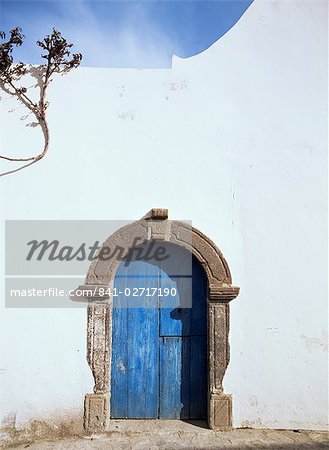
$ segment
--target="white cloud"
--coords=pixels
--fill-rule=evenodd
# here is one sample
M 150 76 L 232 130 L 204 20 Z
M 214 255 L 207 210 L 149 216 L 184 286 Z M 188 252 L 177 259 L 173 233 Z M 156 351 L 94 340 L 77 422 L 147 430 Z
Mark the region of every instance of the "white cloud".
M 109 19 L 107 28 L 104 26 L 105 20 L 101 20 L 93 10 L 90 4 L 82 0 L 77 2 L 67 2 L 61 4 L 62 11 L 61 28 L 67 35 L 68 40 L 74 43 L 76 51 L 81 51 L 84 56 L 83 65 L 88 66 L 119 67 L 136 67 L 140 68 L 155 67 L 159 68 L 170 67 L 174 43 L 171 38 L 155 25 L 148 16 L 142 4 L 131 3 L 131 11 L 124 17 L 124 24 L 116 25 Z M 72 25 L 74 18 L 74 27 Z

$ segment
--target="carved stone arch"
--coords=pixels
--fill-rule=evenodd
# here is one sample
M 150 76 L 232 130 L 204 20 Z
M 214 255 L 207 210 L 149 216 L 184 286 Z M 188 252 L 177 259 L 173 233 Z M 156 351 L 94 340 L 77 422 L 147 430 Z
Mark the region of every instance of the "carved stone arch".
M 231 274 L 227 263 L 223 255 L 213 242 L 197 229 L 183 222 L 168 220 L 168 211 L 164 209 L 153 209 L 140 220 L 121 228 L 110 236 L 103 244 L 101 248 L 121 248 L 125 256 L 139 243 L 155 240 L 159 240 L 183 247 L 194 255 L 202 266 L 206 274 L 207 280 L 207 328 L 208 340 L 207 344 L 208 370 L 208 422 L 211 429 L 218 430 L 224 430 L 232 428 L 232 396 L 223 393 L 222 383 L 229 360 L 229 302 L 237 296 L 240 288 L 232 286 Z M 110 416 L 109 407 L 111 371 L 111 336 L 112 316 L 111 299 L 104 294 L 113 284 L 116 271 L 120 262 L 116 254 L 109 259 L 99 257 L 91 263 L 84 285 L 78 288 L 80 301 L 82 296 L 88 303 L 87 352 L 87 361 L 92 371 L 95 382 L 94 394 L 87 394 L 85 398 L 85 406 L 84 425 L 86 429 L 93 432 L 105 430 Z

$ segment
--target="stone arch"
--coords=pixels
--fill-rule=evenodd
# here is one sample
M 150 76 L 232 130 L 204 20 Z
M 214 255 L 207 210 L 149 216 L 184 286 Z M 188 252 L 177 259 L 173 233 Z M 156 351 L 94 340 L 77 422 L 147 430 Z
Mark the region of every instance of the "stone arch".
M 147 241 L 158 240 L 177 245 L 183 247 L 195 256 L 205 271 L 207 279 L 207 327 L 208 339 L 207 346 L 208 368 L 208 422 L 211 429 L 218 430 L 224 430 L 232 428 L 232 399 L 230 395 L 224 394 L 222 383 L 229 360 L 229 302 L 239 294 L 239 288 L 232 285 L 230 270 L 225 258 L 215 244 L 197 229 L 183 222 L 168 220 L 168 211 L 164 209 L 152 209 L 148 214 L 138 221 L 123 227 L 114 233 L 103 243 L 102 248 L 122 248 L 124 254 L 128 254 L 129 250 L 140 243 Z M 113 283 L 117 268 L 120 262 L 115 254 L 108 259 L 99 257 L 91 263 L 86 277 L 85 284 L 78 288 L 81 301 L 81 292 L 88 303 L 87 349 L 87 359 L 95 380 L 94 393 L 85 395 L 84 426 L 89 431 L 105 431 L 110 414 L 109 406 L 111 371 L 111 328 L 112 318 L 111 299 L 104 294 Z

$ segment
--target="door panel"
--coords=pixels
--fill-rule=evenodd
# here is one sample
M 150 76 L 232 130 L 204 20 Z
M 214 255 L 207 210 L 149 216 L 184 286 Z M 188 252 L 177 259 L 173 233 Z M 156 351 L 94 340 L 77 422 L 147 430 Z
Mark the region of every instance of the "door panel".
M 111 418 L 150 418 L 173 419 L 206 418 L 207 389 L 206 288 L 206 279 L 202 268 L 193 257 L 192 276 L 168 275 L 157 266 L 140 261 L 133 262 L 127 267 L 121 264 L 116 274 L 114 285 L 119 295 L 113 299 L 112 343 Z M 147 297 L 146 293 L 141 297 L 135 299 L 124 295 L 125 288 L 139 288 L 163 287 L 176 288 L 177 292 L 168 298 L 159 296 Z M 185 308 L 188 296 L 192 297 L 192 308 Z
M 190 393 L 189 416 L 190 419 L 206 419 L 207 399 L 207 374 L 206 370 L 207 364 L 207 347 L 206 336 L 190 336 L 190 366 L 189 377 Z
M 151 308 L 132 308 L 128 310 L 128 334 L 127 343 L 128 365 L 128 391 L 127 395 L 128 401 L 128 418 L 157 418 L 158 414 L 158 374 L 159 370 L 158 363 L 159 359 L 158 332 L 158 313 L 157 308 L 149 307 Z
M 131 293 L 135 288 L 158 287 L 158 267 L 149 264 L 134 262 L 127 267 L 121 264 L 116 274 L 114 286 L 117 290 L 118 296 L 113 299 L 112 344 L 111 418 L 158 418 L 158 375 L 159 357 L 158 334 L 159 326 L 157 300 L 156 307 L 140 307 L 140 304 L 145 304 L 155 300 L 145 295 L 136 297 L 124 296 L 124 290 L 129 287 Z M 134 308 L 134 302 L 138 305 Z
M 176 296 L 171 295 L 164 297 L 160 297 L 160 336 L 190 336 L 190 322 L 191 308 L 187 308 L 181 307 L 186 304 L 186 296 L 191 296 L 192 294 L 191 283 L 192 277 L 182 277 L 168 276 L 162 272 L 161 274 L 160 285 L 162 290 L 166 287 L 172 290 L 172 288 L 176 289 Z M 169 303 L 170 307 L 166 307 Z
M 127 326 L 128 308 L 117 308 L 113 307 L 112 320 L 112 350 L 111 377 L 111 417 L 124 418 L 128 417 L 128 394 L 128 377 L 126 372 L 128 367 L 127 350 Z
M 207 309 L 206 296 L 207 282 L 206 277 L 202 268 L 198 262 L 193 257 L 192 272 L 192 306 L 193 306 L 190 310 L 190 336 L 201 336 L 206 335 L 207 325 Z
M 190 349 L 190 337 L 160 337 L 160 400 L 159 419 L 187 419 L 189 416 L 189 371 Z

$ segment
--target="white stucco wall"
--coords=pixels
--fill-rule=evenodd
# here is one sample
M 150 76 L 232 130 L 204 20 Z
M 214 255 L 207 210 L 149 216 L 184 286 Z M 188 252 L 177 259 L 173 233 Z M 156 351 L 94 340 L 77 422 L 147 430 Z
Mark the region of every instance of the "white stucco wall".
M 235 284 L 241 286 L 241 293 L 231 307 L 231 361 L 225 380 L 225 391 L 234 395 L 234 426 L 325 429 L 327 419 L 328 343 L 327 332 L 327 117 L 326 93 L 327 79 L 327 14 L 325 1 L 268 1 L 256 0 L 235 27 L 205 52 L 189 59 L 174 58 L 171 70 L 142 70 L 81 68 L 53 82 L 49 94 L 49 119 L 52 135 L 50 152 L 43 161 L 20 173 L 1 179 L 1 219 L 138 219 L 152 207 L 168 207 L 171 219 L 189 219 L 219 246 L 229 263 Z M 21 426 L 30 419 L 81 414 L 84 394 L 92 391 L 93 380 L 85 359 L 86 315 L 83 309 L 2 309 L 1 314 L 1 332 L 3 344 L 1 368 L 1 418 L 7 421 L 17 413 L 16 425 Z M 20 111 L 9 115 L 10 101 L 1 104 L 1 153 L 8 148 L 30 154 L 40 140 L 37 129 L 25 128 L 18 118 Z M 4 254 L 2 245 L 1 270 L 4 274 Z

